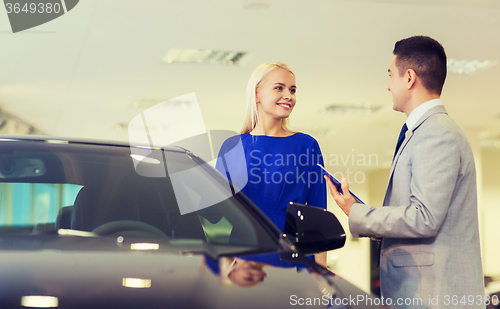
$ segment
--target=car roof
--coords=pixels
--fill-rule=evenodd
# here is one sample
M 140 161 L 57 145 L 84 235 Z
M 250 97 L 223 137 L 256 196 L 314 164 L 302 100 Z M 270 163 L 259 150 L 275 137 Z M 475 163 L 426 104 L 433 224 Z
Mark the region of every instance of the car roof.
M 5 141 L 14 141 L 37 142 L 41 142 L 59 144 L 86 144 L 100 146 L 134 147 L 143 148 L 160 149 L 157 147 L 142 143 L 127 143 L 123 141 L 109 140 L 105 140 L 84 138 L 62 137 L 57 137 L 45 135 L 0 135 L 0 142 Z M 181 152 L 185 153 L 190 151 L 178 146 L 162 146 L 161 149 L 174 152 Z

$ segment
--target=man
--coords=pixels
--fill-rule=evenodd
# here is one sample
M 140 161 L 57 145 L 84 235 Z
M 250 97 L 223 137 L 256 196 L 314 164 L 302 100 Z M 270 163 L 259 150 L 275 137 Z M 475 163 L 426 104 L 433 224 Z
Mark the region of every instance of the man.
M 380 260 L 381 293 L 387 304 L 400 308 L 484 308 L 484 288 L 479 240 L 477 206 L 476 175 L 472 151 L 466 138 L 456 123 L 448 115 L 439 97 L 446 77 L 446 55 L 443 47 L 436 41 L 428 37 L 414 36 L 397 42 L 393 51 L 394 55 L 388 71 L 391 79 L 388 89 L 393 96 L 393 109 L 407 114 L 406 126 L 409 131 L 402 130 L 391 168 L 383 207 L 374 207 L 357 203 L 349 193 L 347 180 L 342 180 L 343 195 L 339 193 L 328 178 L 327 183 L 336 202 L 349 217 L 349 226 L 353 237 L 371 237 L 382 238 Z

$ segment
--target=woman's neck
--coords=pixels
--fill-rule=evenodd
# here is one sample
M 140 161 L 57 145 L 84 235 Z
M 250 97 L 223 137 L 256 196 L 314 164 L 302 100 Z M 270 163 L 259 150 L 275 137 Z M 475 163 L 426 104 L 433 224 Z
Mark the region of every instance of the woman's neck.
M 276 123 L 272 125 L 267 125 L 267 126 L 261 122 L 257 123 L 255 128 L 249 133 L 252 135 L 259 135 L 272 136 L 281 137 L 293 135 L 293 132 L 288 131 L 283 128 L 280 120 L 276 125 Z

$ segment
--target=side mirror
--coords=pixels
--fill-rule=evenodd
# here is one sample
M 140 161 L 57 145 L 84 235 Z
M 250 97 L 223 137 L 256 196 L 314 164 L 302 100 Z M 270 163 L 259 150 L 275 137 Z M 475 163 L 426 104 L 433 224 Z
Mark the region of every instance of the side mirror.
M 317 207 L 304 205 L 291 202 L 288 207 L 284 232 L 284 236 L 291 240 L 300 251 L 305 254 L 310 254 L 337 249 L 344 246 L 346 239 L 346 235 L 344 230 L 340 223 L 334 214 L 324 209 Z

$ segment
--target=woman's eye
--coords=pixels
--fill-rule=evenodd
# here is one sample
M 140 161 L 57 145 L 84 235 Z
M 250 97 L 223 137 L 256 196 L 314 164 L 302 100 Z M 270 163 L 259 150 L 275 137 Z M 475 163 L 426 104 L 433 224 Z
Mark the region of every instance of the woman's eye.
M 283 87 L 282 86 L 278 86 L 274 89 L 279 90 L 283 90 Z
M 296 89 L 292 89 L 291 88 L 290 93 L 295 94 L 296 93 Z

